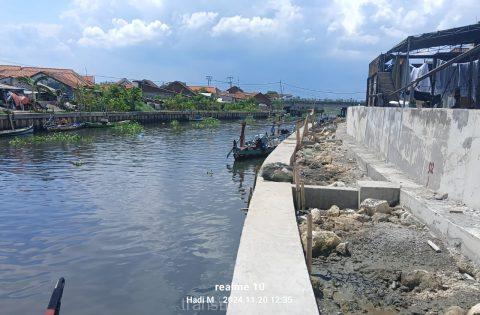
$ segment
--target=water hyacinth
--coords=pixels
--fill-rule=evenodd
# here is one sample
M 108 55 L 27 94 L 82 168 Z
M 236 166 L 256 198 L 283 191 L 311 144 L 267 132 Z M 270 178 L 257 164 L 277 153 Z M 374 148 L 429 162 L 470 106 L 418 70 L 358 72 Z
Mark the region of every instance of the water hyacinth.
M 144 128 L 140 123 L 136 122 L 127 122 L 129 123 L 120 124 L 113 126 L 113 130 L 118 133 L 130 135 L 136 135 L 141 133 L 144 132 Z
M 181 129 L 180 123 L 176 120 L 174 120 L 170 122 L 170 127 L 171 127 L 173 131 L 180 131 Z
M 207 128 L 218 128 L 220 125 L 220 120 L 217 119 L 212 117 L 208 117 L 199 122 L 194 124 L 193 126 L 196 128 L 202 129 Z
M 25 137 L 17 137 L 9 141 L 9 145 L 20 146 L 31 145 L 45 143 L 76 143 L 87 142 L 91 141 L 91 137 L 86 137 L 71 133 L 53 133 L 46 135 L 36 135 Z

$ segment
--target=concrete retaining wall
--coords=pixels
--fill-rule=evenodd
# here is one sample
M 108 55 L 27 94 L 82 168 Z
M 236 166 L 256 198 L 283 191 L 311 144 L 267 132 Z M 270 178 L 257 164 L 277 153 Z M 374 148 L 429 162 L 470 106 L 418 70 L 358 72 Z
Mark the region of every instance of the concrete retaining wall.
M 196 112 L 168 111 L 156 111 L 154 112 L 109 112 L 107 116 L 109 120 L 113 122 L 123 120 L 133 120 L 144 123 L 176 120 L 185 121 L 192 117 Z M 49 120 L 50 114 L 46 113 L 20 113 L 16 112 L 13 116 L 13 121 L 16 129 L 32 125 L 36 128 L 42 128 L 45 121 Z M 104 112 L 64 112 L 62 113 L 55 113 L 55 117 L 59 119 L 65 119 L 70 122 L 96 122 L 106 117 Z M 250 115 L 256 118 L 268 118 L 268 112 L 228 112 L 206 111 L 198 113 L 205 117 L 212 117 L 223 120 L 243 118 Z M 8 115 L 0 114 L 0 130 L 11 129 Z
M 450 198 L 462 201 L 470 207 L 480 209 L 480 153 L 480 111 L 463 109 L 423 109 L 372 107 L 362 107 L 348 107 L 347 124 L 347 133 L 361 143 L 405 173 L 418 183 L 431 189 L 449 193 Z
M 227 314 L 237 314 L 318 314 L 318 309 L 306 265 L 296 220 L 291 184 L 265 181 L 259 175 L 243 228 L 232 281 L 232 287 L 249 287 L 245 290 L 235 290 L 231 291 Z M 296 143 L 294 134 L 283 142 L 268 156 L 263 165 L 278 162 L 290 164 Z

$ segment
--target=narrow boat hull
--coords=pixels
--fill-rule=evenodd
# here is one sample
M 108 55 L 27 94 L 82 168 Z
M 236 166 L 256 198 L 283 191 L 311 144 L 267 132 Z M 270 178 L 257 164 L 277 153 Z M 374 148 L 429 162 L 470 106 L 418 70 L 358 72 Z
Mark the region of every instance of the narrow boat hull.
M 130 122 L 130 120 L 122 120 L 124 121 L 112 122 L 86 122 L 85 125 L 88 128 L 106 128 L 113 127 L 119 125 L 125 124 Z
M 32 125 L 28 127 L 11 130 L 6 130 L 0 131 L 0 137 L 15 136 L 28 134 L 33 133 L 34 129 L 33 125 Z
M 77 130 L 85 127 L 85 124 L 83 123 L 75 123 L 73 124 L 65 125 L 61 125 L 47 126 L 45 127 L 47 131 L 54 132 L 59 132 Z
M 276 147 L 268 147 L 266 148 L 261 149 L 245 148 L 237 148 L 233 150 L 233 155 L 235 160 L 241 160 L 257 158 L 264 157 L 268 156 L 275 148 Z

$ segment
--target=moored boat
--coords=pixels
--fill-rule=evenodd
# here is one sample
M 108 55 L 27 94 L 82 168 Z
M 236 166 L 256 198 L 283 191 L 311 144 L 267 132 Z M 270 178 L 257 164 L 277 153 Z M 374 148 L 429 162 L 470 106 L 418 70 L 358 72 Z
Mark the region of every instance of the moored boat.
M 115 122 L 110 122 L 107 120 L 103 121 L 95 122 L 86 122 L 85 125 L 88 128 L 104 128 L 113 127 L 119 125 L 125 124 L 130 122 L 130 120 L 126 120 Z
M 23 135 L 33 133 L 34 129 L 33 125 L 31 125 L 31 126 L 23 128 L 14 129 L 8 130 L 4 130 L 0 131 L 0 137 L 8 136 L 12 136 Z
M 228 153 L 227 158 L 232 152 L 235 160 L 240 160 L 253 158 L 266 157 L 277 147 L 280 142 L 288 136 L 288 134 L 283 134 L 279 136 L 274 136 L 273 132 L 270 136 L 266 133 L 262 135 L 258 135 L 254 137 L 254 139 L 245 142 L 245 129 L 247 123 L 243 122 L 239 141 L 234 140 L 232 150 Z
M 80 129 L 85 127 L 85 123 L 80 123 L 74 122 L 76 123 L 71 123 L 59 124 L 55 125 L 53 124 L 44 126 L 47 131 L 58 132 L 66 131 L 70 131 Z

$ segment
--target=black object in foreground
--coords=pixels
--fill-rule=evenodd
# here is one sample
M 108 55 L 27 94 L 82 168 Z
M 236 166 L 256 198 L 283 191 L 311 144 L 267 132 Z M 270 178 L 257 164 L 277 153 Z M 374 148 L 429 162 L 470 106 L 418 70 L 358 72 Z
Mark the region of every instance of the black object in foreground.
M 57 282 L 50 299 L 49 303 L 45 312 L 44 315 L 59 315 L 61 305 L 61 301 L 63 293 L 65 282 L 65 280 L 62 276 Z

